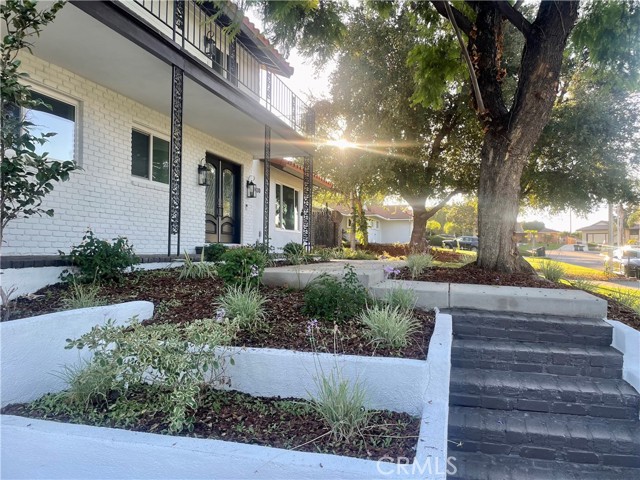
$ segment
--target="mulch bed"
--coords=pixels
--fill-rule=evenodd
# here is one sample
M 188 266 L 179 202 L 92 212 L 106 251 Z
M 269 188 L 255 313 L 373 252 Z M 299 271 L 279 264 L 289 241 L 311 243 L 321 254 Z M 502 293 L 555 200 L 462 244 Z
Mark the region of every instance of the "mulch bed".
M 566 287 L 547 280 L 538 276 L 524 273 L 499 273 L 482 270 L 471 263 L 460 268 L 444 268 L 436 267 L 430 268 L 413 280 L 418 281 L 486 285 L 528 287 L 558 289 Z M 407 267 L 403 267 L 396 278 L 404 280 L 412 280 L 410 271 Z
M 388 412 L 373 412 L 369 428 L 349 442 L 336 442 L 328 433 L 328 426 L 308 402 L 297 399 L 254 397 L 234 391 L 226 392 L 211 390 L 206 393 L 203 405 L 194 413 L 195 423 L 193 431 L 181 435 L 191 437 L 223 440 L 304 451 L 328 453 L 354 457 L 376 459 L 383 457 L 414 457 L 420 425 L 420 420 L 407 414 Z M 105 407 L 93 409 L 91 416 L 71 418 L 62 414 L 51 414 L 25 404 L 14 404 L 4 408 L 0 413 L 72 423 L 79 423 L 110 427 L 121 427 L 105 416 Z M 130 430 L 155 433 L 167 433 L 167 423 L 157 415 L 144 414 L 133 424 L 126 427 Z M 145 403 L 153 400 L 143 397 L 141 402 Z
M 368 252 L 373 253 L 379 256 L 384 255 L 394 257 L 402 257 L 410 255 L 412 253 L 412 247 L 408 244 L 370 244 L 363 249 Z M 450 263 L 457 263 L 465 261 L 465 256 L 461 253 L 453 251 L 445 251 L 440 249 L 430 248 L 429 249 L 428 253 L 434 257 L 434 260 Z
M 130 273 L 120 285 L 114 284 L 101 287 L 99 296 L 110 304 L 138 300 L 154 302 L 154 317 L 147 322 L 167 322 L 176 323 L 187 322 L 197 319 L 214 317 L 217 307 L 216 300 L 224 291 L 224 284 L 219 278 L 179 280 L 179 269 Z M 304 295 L 301 291 L 262 286 L 260 291 L 268 300 L 265 306 L 266 316 L 264 324 L 254 332 L 240 331 L 235 346 L 290 349 L 302 351 L 315 351 L 307 332 L 307 324 L 312 318 L 301 313 Z M 334 345 L 338 353 L 369 356 L 373 355 L 425 359 L 429 341 L 435 324 L 433 313 L 416 310 L 415 315 L 423 327 L 411 337 L 408 347 L 401 349 L 376 348 L 363 337 L 363 328 L 356 322 L 346 322 L 335 327 L 333 322 L 320 321 L 314 335 L 316 343 L 315 350 L 334 353 Z M 62 310 L 61 299 L 66 291 L 66 286 L 58 284 L 40 290 L 30 297 L 19 297 L 12 308 L 11 320 Z

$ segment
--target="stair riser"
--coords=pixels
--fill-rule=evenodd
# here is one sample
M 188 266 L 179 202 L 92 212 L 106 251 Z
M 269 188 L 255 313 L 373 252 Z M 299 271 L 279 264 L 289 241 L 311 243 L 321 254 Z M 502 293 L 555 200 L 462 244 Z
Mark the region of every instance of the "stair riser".
M 460 368 L 473 368 L 494 370 L 524 372 L 535 373 L 545 373 L 561 375 L 582 376 L 586 376 L 600 378 L 622 378 L 622 366 L 609 366 L 605 367 L 585 365 L 570 365 L 562 364 L 558 365 L 542 363 L 534 363 L 519 361 L 503 361 L 491 359 L 481 359 L 461 358 L 454 356 L 452 359 L 452 366 Z
M 572 438 L 569 433 L 563 436 L 549 436 L 540 432 L 505 432 L 487 431 L 480 429 L 449 427 L 449 438 L 452 443 L 449 448 L 449 455 L 455 457 L 455 452 L 477 452 L 489 454 L 510 455 L 525 458 L 560 461 L 584 464 L 592 464 L 640 468 L 640 444 L 632 441 L 595 441 L 585 438 Z
M 605 324 L 601 325 L 588 325 L 564 324 L 560 322 L 551 323 L 533 320 L 524 321 L 520 319 L 500 318 L 473 319 L 455 318 L 453 325 L 453 331 L 454 337 L 464 339 L 478 339 L 482 338 L 499 339 L 506 339 L 526 342 L 545 343 L 566 343 L 570 344 L 607 346 L 611 345 L 612 335 L 612 327 Z
M 532 392 L 507 391 L 504 387 L 501 392 L 486 392 L 464 389 L 452 385 L 450 392 L 450 406 L 458 406 L 479 407 L 498 410 L 512 410 L 538 412 L 556 413 L 607 418 L 637 420 L 639 416 L 638 397 L 613 398 L 601 395 L 585 393 L 563 392 L 536 391 Z

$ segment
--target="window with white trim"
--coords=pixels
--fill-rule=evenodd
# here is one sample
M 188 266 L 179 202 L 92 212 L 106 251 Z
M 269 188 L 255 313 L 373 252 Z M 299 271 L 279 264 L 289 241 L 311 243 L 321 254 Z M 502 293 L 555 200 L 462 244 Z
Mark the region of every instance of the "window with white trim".
M 132 161 L 131 172 L 133 176 L 149 179 L 157 182 L 169 184 L 169 141 L 149 133 L 144 132 L 136 129 L 132 129 Z
M 40 103 L 32 107 L 23 109 L 24 120 L 31 123 L 29 130 L 30 134 L 38 137 L 42 134 L 54 133 L 56 135 L 49 136 L 44 144 L 35 143 L 35 153 L 41 155 L 48 151 L 47 158 L 59 161 L 77 161 L 76 153 L 77 131 L 77 117 L 78 107 L 77 103 L 60 99 L 35 91 L 31 91 L 31 99 Z
M 293 188 L 276 183 L 275 227 L 293 231 L 299 229 L 299 192 Z

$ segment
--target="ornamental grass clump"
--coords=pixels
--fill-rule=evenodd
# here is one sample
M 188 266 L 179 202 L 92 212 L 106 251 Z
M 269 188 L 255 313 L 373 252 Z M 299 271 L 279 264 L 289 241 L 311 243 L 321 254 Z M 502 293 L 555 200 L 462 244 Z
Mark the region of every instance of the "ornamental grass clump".
M 204 257 L 202 254 L 199 262 L 193 262 L 186 250 L 185 249 L 184 258 L 184 263 L 180 271 L 179 280 L 188 279 L 193 279 L 214 278 L 217 273 L 217 268 L 215 263 L 204 261 Z
M 382 299 L 384 303 L 393 308 L 397 308 L 401 311 L 408 312 L 413 312 L 417 301 L 417 294 L 412 290 L 399 287 L 395 287 L 387 291 Z
M 257 329 L 263 321 L 265 317 L 264 305 L 267 300 L 260 294 L 258 290 L 251 287 L 235 286 L 227 287 L 225 294 L 219 298 L 219 307 L 216 313 L 216 317 L 220 322 L 222 318 L 227 318 L 236 322 L 239 328 L 244 329 Z
M 69 290 L 61 300 L 62 306 L 66 309 L 75 309 L 86 308 L 104 305 L 105 301 L 99 297 L 100 286 L 94 283 L 88 284 L 81 284 L 72 279 Z
M 366 397 L 366 390 L 360 382 L 351 383 L 342 377 L 343 376 L 334 368 L 329 376 L 322 374 L 317 381 L 317 393 L 311 396 L 311 401 L 314 409 L 323 419 L 329 428 L 332 436 L 338 442 L 349 442 L 357 435 L 361 435 L 368 426 L 371 420 L 371 412 L 364 408 Z
M 414 279 L 423 273 L 429 267 L 433 266 L 433 256 L 429 254 L 414 254 L 407 256 L 406 262 L 407 266 L 410 270 L 412 279 Z
M 394 349 L 401 348 L 407 346 L 410 336 L 418 330 L 419 326 L 418 321 L 412 317 L 412 313 L 390 305 L 380 306 L 376 305 L 368 308 L 360 315 L 359 320 L 366 326 L 365 335 L 369 340 L 377 346 L 388 347 Z
M 561 278 L 565 275 L 565 270 L 563 266 L 559 263 L 554 261 L 546 260 L 542 262 L 541 261 L 540 270 L 544 278 L 555 283 L 559 282 Z

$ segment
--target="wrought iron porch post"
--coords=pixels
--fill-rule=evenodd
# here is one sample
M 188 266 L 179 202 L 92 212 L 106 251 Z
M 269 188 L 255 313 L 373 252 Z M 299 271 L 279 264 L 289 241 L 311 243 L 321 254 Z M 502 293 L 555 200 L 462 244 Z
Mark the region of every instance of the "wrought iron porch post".
M 235 38 L 229 43 L 229 50 L 228 61 L 229 63 L 228 68 L 230 79 L 229 79 L 234 85 L 238 86 L 238 77 L 237 52 L 237 42 Z
M 312 242 L 312 213 L 313 191 L 313 157 L 311 156 L 304 157 L 303 180 L 303 197 L 302 220 L 302 242 L 307 252 L 311 252 Z
M 263 244 L 268 248 L 270 240 L 269 236 L 270 218 L 270 170 L 271 148 L 271 127 L 265 124 L 264 162 L 263 208 Z
M 182 157 L 183 117 L 183 97 L 184 75 L 183 70 L 173 64 L 172 71 L 171 125 L 170 155 L 169 190 L 168 249 L 168 255 L 171 256 L 172 235 L 177 235 L 177 243 L 176 254 L 179 255 L 180 251 L 181 181 Z
M 174 41 L 177 41 L 178 34 L 183 39 L 182 42 L 184 45 L 184 35 L 183 35 L 185 15 L 185 5 L 184 1 L 174 1 L 174 23 L 173 36 Z

